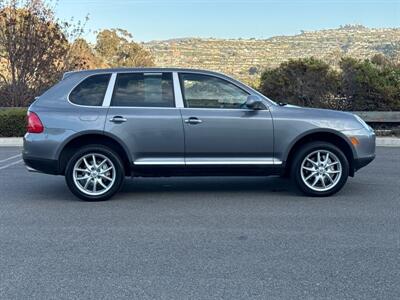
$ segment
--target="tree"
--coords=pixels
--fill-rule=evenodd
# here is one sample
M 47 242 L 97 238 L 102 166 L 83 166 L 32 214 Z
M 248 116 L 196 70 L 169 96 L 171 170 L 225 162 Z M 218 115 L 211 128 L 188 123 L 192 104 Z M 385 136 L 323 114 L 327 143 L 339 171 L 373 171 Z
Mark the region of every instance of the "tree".
M 64 71 L 68 69 L 69 51 L 69 45 L 68 38 L 78 34 L 82 31 L 80 24 L 73 26 L 66 22 L 61 22 L 55 18 L 52 9 L 41 0 L 0 0 L 0 56 L 3 67 L 0 74 L 1 82 L 1 91 L 0 98 L 4 101 L 1 105 L 18 106 L 27 106 L 33 98 L 58 80 Z
M 362 61 L 351 58 L 343 58 L 340 63 L 341 71 L 341 88 L 342 94 L 350 101 L 352 110 L 400 110 L 400 66 L 393 63 L 380 55 L 378 55 L 369 60 Z
M 103 59 L 104 63 L 110 67 L 137 67 L 154 66 L 154 61 L 150 52 L 145 49 L 140 45 L 132 41 L 132 35 L 125 30 L 119 29 L 111 29 L 109 30 L 103 30 L 98 33 L 95 48 L 96 53 Z
M 70 49 L 70 60 L 69 64 L 72 69 L 80 70 L 85 69 L 89 69 L 104 68 L 108 66 L 102 61 L 102 59 L 96 56 L 91 46 L 82 38 L 78 38 L 71 44 Z
M 262 73 L 260 88 L 261 92 L 278 101 L 285 102 L 298 105 L 307 106 L 336 108 L 337 104 L 335 97 L 337 93 L 338 85 L 338 73 L 330 68 L 329 65 L 322 61 L 314 58 L 308 58 L 306 59 L 290 60 L 281 64 L 278 68 L 272 69 L 268 69 Z

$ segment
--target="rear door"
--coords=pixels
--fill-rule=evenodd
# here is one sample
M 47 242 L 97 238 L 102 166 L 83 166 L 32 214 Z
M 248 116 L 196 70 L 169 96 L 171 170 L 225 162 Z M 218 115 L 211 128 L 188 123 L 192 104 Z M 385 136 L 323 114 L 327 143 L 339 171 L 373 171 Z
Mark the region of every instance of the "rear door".
M 271 115 L 268 109 L 262 110 L 249 110 L 245 105 L 249 93 L 228 80 L 214 76 L 196 73 L 179 73 L 184 106 L 181 111 L 184 124 L 185 140 L 185 159 L 186 165 L 270 165 L 274 164 L 273 153 L 273 127 Z
M 137 165 L 184 165 L 184 138 L 182 121 L 179 109 L 175 107 L 172 76 L 172 72 L 127 72 L 118 74 L 116 80 L 112 97 L 106 120 L 105 131 L 119 138 L 128 147 L 133 159 L 133 163 Z

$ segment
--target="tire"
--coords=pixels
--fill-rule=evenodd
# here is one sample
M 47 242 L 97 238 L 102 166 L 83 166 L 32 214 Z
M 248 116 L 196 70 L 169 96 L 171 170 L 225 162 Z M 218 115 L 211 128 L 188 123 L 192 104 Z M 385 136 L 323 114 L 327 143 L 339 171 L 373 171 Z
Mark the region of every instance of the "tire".
M 66 166 L 65 177 L 67 185 L 73 194 L 79 198 L 86 201 L 102 201 L 110 199 L 114 194 L 118 192 L 121 187 L 125 177 L 123 165 L 119 156 L 111 149 L 103 145 L 94 144 L 81 147 L 71 158 Z M 93 161 L 96 162 L 94 167 Z
M 332 195 L 338 192 L 345 184 L 348 178 L 349 172 L 349 163 L 343 152 L 338 148 L 332 144 L 325 142 L 312 142 L 305 145 L 298 150 L 293 160 L 291 167 L 291 177 L 295 182 L 299 189 L 306 195 L 318 197 L 324 197 Z M 320 163 L 318 163 L 318 152 L 320 159 Z

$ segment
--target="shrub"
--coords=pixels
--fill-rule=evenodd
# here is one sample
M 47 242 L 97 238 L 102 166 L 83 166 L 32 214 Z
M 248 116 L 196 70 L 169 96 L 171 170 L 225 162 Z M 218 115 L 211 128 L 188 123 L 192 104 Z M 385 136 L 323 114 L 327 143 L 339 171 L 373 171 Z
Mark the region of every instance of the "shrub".
M 11 108 L 13 109 L 0 110 L 0 137 L 21 137 L 25 134 L 26 130 L 26 120 L 27 108 Z
M 376 56 L 369 60 L 362 61 L 351 58 L 345 58 L 341 60 L 340 65 L 342 70 L 341 75 L 341 86 L 344 97 L 350 100 L 351 110 L 381 111 L 400 110 L 400 66 L 394 64 L 380 56 Z
M 360 60 L 352 58 L 341 58 L 338 72 L 323 61 L 312 58 L 306 59 L 290 60 L 273 69 L 268 69 L 263 72 L 259 89 L 263 93 L 274 100 L 304 106 L 360 111 L 391 111 L 400 110 L 400 65 L 380 55 L 375 55 L 372 59 Z
M 280 102 L 288 102 L 292 104 L 306 106 L 330 108 L 336 108 L 331 106 L 329 100 L 333 98 L 338 88 L 338 75 L 336 71 L 332 70 L 328 64 L 312 57 L 307 59 L 290 60 L 281 64 L 278 68 L 267 70 L 262 74 L 260 89 L 262 93 Z

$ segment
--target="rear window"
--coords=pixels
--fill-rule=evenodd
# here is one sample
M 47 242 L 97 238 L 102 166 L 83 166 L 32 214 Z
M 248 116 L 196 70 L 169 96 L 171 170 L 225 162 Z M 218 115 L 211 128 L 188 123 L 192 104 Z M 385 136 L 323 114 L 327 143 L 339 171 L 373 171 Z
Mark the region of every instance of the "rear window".
M 172 73 L 122 73 L 117 75 L 117 79 L 111 104 L 113 106 L 136 107 L 174 107 L 173 85 L 172 80 Z
M 101 106 L 103 102 L 105 94 L 107 89 L 111 74 L 101 74 L 95 75 L 89 77 L 83 81 L 76 87 L 73 90 L 70 94 L 69 99 L 72 103 L 80 105 L 91 106 Z

